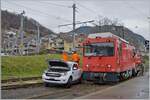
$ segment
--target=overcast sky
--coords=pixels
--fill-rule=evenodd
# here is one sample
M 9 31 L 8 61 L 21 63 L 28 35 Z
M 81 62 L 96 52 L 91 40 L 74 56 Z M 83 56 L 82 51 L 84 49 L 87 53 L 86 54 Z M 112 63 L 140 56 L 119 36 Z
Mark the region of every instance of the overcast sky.
M 70 26 L 58 28 L 58 25 L 72 23 L 72 9 L 71 7 L 73 3 L 76 3 L 77 9 L 76 16 L 76 20 L 79 21 L 98 20 L 99 16 L 105 17 L 105 16 L 111 19 L 117 18 L 127 27 L 133 31 L 143 36 L 147 39 L 149 39 L 150 37 L 150 26 L 148 21 L 148 16 L 150 16 L 150 0 L 1 0 L 1 8 L 4 10 L 8 9 L 7 10 L 18 14 L 22 12 L 24 9 L 25 13 L 25 16 L 31 17 L 39 22 L 43 25 L 55 32 L 59 32 L 61 31 L 63 32 L 72 30 L 72 26 Z M 78 25 L 77 27 L 78 27 L 82 25 Z M 93 24 L 89 24 L 87 25 L 91 25 Z

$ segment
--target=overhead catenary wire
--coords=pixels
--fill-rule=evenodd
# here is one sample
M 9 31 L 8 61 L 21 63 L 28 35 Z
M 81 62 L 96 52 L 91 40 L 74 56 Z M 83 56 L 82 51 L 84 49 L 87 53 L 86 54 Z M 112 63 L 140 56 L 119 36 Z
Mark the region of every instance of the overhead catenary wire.
M 60 9 L 66 11 L 67 9 L 66 8 L 67 8 L 69 9 L 72 8 L 72 6 L 68 6 L 68 5 L 60 5 L 60 4 L 57 4 L 55 5 L 55 3 L 51 3 L 51 2 L 45 2 L 44 1 L 42 2 L 42 1 L 39 1 L 39 4 L 37 5 L 44 6 L 45 9 L 49 9 L 50 7 L 52 7 L 51 5 L 56 6 L 58 8 L 58 7 L 65 7 L 65 9 Z M 65 17 L 62 16 L 60 18 L 62 19 L 62 18 L 65 19 L 66 21 L 72 22 L 71 20 L 67 19 Z M 64 14 L 64 13 L 61 13 Z M 54 5 L 53 5 L 54 4 Z M 56 5 L 57 5 L 57 6 Z M 54 8 L 55 9 L 55 8 Z M 76 12 L 77 12 L 77 11 Z M 60 14 L 60 13 L 59 13 Z
M 70 20 L 62 18 L 63 17 L 53 15 L 42 11 L 30 8 L 23 5 L 22 5 L 12 2 L 8 1 L 10 2 L 6 1 L 5 2 L 18 6 L 28 9 L 34 11 L 39 12 L 39 14 L 42 15 L 40 13 L 44 13 L 43 14 L 54 18 L 58 20 L 62 20 L 66 22 L 66 21 L 69 22 L 67 21 L 72 22 Z
M 93 20 L 89 20 L 91 21 L 86 21 L 82 22 L 78 21 L 80 22 L 76 22 L 76 24 L 89 23 L 91 23 L 95 21 Z M 71 24 L 65 24 L 63 25 L 59 25 L 59 27 L 73 25 Z
M 71 8 L 71 6 L 64 5 L 60 4 L 53 3 L 51 2 L 39 1 L 41 3 L 48 4 L 59 7 Z
M 98 13 L 94 10 L 84 5 L 83 5 L 80 3 L 76 1 L 76 3 L 87 11 L 91 12 L 91 13 L 95 14 Z M 100 15 L 99 13 L 98 15 Z
M 91 9 L 88 7 L 76 1 L 73 2 L 75 2 L 81 7 L 85 9 L 85 10 L 90 12 L 94 14 L 98 13 L 94 10 L 92 9 Z M 133 6 L 128 2 L 128 3 L 125 1 L 122 2 L 124 3 L 130 7 L 130 8 L 134 9 L 141 14 L 139 15 L 142 16 L 144 15 L 147 16 L 146 14 L 137 8 Z M 96 15 L 99 16 L 100 16 L 100 14 Z
M 28 7 L 12 2 L 10 2 L 4 1 L 10 4 L 15 5 L 21 7 L 22 7 L 29 10 L 29 12 L 37 13 L 40 17 L 41 15 L 44 16 L 51 17 L 64 22 L 73 22 L 71 21 L 66 19 L 60 18 L 62 17 L 52 15 L 38 10 Z M 58 28 L 58 25 L 53 26 L 55 25 L 49 27 L 53 27 L 53 29 L 56 28 L 54 29 Z M 22 11 L 21 9 L 20 11 Z M 16 12 L 16 14 L 17 14 L 17 13 Z M 70 29 L 70 28 L 69 27 L 69 29 Z
M 141 15 L 144 16 L 142 15 L 148 16 L 146 14 L 139 9 L 135 7 L 130 3 L 125 1 L 122 2 L 124 3 L 130 7 L 131 8 L 140 13 L 140 15 Z
M 76 4 L 78 4 L 81 9 L 82 6 L 82 8 L 91 14 L 92 13 L 96 16 L 103 16 L 101 14 L 97 14 L 98 12 L 86 6 L 81 4 L 81 3 L 78 2 L 73 0 Z M 80 14 L 81 16 L 81 13 L 77 13 Z M 95 25 L 94 23 L 93 25 Z M 79 10 L 80 10 L 80 9 L 79 8 Z M 87 16 L 86 15 L 86 17 L 87 17 Z M 96 23 L 96 20 L 95 21 Z

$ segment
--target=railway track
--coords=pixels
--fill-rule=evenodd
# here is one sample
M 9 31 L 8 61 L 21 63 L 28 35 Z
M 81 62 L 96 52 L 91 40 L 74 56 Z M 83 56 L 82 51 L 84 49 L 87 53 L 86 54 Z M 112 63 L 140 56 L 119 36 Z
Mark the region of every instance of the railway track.
M 60 98 L 65 99 L 65 98 L 69 99 L 74 98 L 85 95 L 89 93 L 94 92 L 98 90 L 102 90 L 108 87 L 110 87 L 110 85 L 99 85 L 91 83 L 83 83 L 81 84 L 76 84 L 71 87 L 72 88 L 67 89 L 63 87 L 58 86 L 50 87 L 44 87 L 43 85 L 38 87 L 34 87 L 22 88 L 7 90 L 2 90 L 2 98 L 5 99 L 56 99 Z
M 88 84 L 80 84 L 72 86 L 70 89 L 67 89 L 55 90 L 52 92 L 53 91 L 49 92 L 46 92 L 39 95 L 35 95 L 25 98 L 28 99 L 67 99 L 65 98 L 69 99 L 74 98 L 85 95 L 86 94 L 97 91 L 97 90 L 104 89 L 110 87 L 109 85 L 103 85 L 105 86 L 94 84 L 90 84 L 90 83 Z
M 34 80 L 41 79 L 41 75 L 40 77 L 31 77 L 19 78 L 7 79 L 0 81 L 3 83 L 12 82 L 23 81 Z
M 104 90 L 115 86 L 115 87 L 120 84 L 126 81 L 131 80 L 129 79 L 122 81 L 117 84 L 111 85 L 113 84 L 106 84 L 108 85 L 104 84 L 95 84 L 91 82 L 86 82 L 82 84 L 73 85 L 70 89 L 67 89 L 55 90 L 52 92 L 45 92 L 39 95 L 35 95 L 30 97 L 25 98 L 28 99 L 74 99 L 78 97 L 83 96 L 88 94 L 93 93 L 97 91 L 102 91 Z M 132 78 L 130 79 L 132 79 L 136 78 L 134 77 Z
M 124 83 L 125 81 L 129 81 L 137 77 L 132 77 L 134 78 L 131 78 L 127 80 L 122 81 L 117 84 L 111 85 L 107 85 L 109 84 L 105 85 L 95 84 L 91 82 L 85 82 L 81 84 L 77 84 L 72 86 L 71 88 L 67 89 L 63 87 L 58 86 L 50 87 L 44 87 L 44 85 L 37 87 L 20 88 L 16 89 L 6 90 L 2 90 L 2 98 L 7 99 L 11 99 L 9 98 L 14 99 L 74 99 L 78 97 L 81 97 L 88 94 L 93 93 L 97 91 L 102 91 L 106 89 L 114 86 L 118 86 L 120 84 Z

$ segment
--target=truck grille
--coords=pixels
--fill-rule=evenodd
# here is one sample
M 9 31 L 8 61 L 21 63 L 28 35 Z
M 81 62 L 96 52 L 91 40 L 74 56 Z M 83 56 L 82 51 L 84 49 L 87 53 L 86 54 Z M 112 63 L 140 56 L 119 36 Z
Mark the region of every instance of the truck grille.
M 60 77 L 62 75 L 55 73 L 46 73 L 46 76 L 55 77 Z

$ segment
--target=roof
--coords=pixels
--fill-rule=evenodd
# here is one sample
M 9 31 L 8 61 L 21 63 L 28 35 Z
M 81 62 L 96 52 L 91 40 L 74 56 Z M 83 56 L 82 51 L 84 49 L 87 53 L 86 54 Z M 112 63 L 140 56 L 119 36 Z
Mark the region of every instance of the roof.
M 61 33 L 60 32 L 59 37 L 69 43 L 73 42 L 73 37 L 67 33 Z
M 11 35 L 16 35 L 16 33 L 12 31 L 10 31 L 6 33 L 10 35 L 13 34 Z
M 97 33 L 89 34 L 88 38 L 93 38 L 100 37 L 104 38 L 113 37 L 119 38 L 120 40 L 125 42 L 128 43 L 130 43 L 128 41 L 124 40 L 125 39 L 118 37 L 120 36 L 115 35 L 110 32 L 106 32 L 102 33 Z

